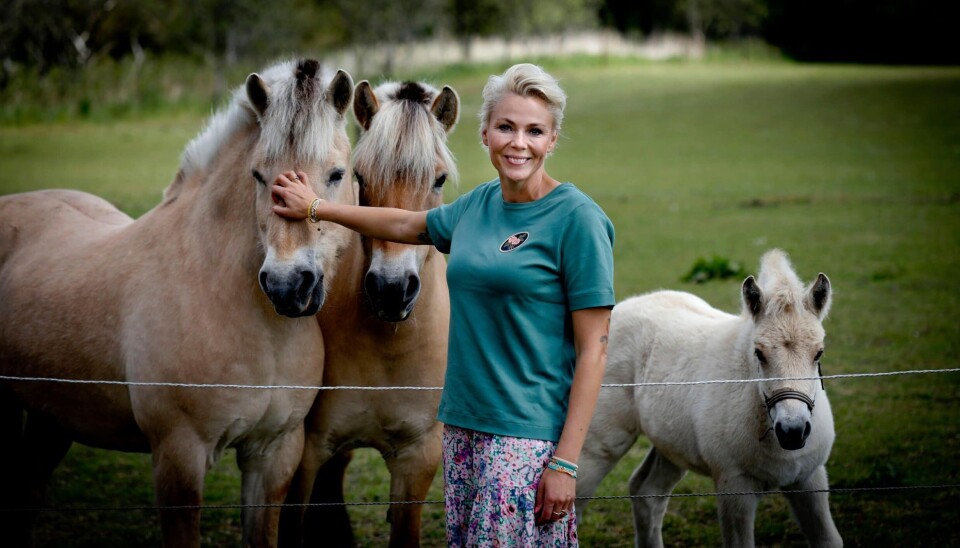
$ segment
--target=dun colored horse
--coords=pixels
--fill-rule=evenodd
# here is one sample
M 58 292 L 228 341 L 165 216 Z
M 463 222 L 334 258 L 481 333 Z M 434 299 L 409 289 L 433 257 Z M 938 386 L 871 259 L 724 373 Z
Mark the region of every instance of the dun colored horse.
M 319 316 L 326 343 L 325 386 L 440 386 L 445 372 L 449 309 L 445 259 L 431 246 L 402 245 L 355 236 L 341 262 L 329 301 Z M 389 391 L 322 390 L 306 420 L 306 446 L 287 502 L 343 502 L 343 474 L 355 447 L 373 447 L 381 452 L 391 475 L 390 500 L 394 502 L 424 500 L 441 457 L 441 425 L 435 420 L 440 394 L 436 391 L 393 390 Z M 386 83 L 373 90 L 365 80 L 356 85 L 354 111 L 363 132 L 354 149 L 354 165 L 361 205 L 423 210 L 441 205 L 444 181 L 455 178 L 455 163 L 446 145 L 446 137 L 458 121 L 459 99 L 449 86 L 440 91 L 421 83 Z M 349 519 L 344 507 L 307 509 L 284 509 L 280 542 L 284 545 L 353 545 Z M 397 505 L 390 507 L 391 546 L 419 546 L 421 506 Z
M 823 273 L 805 289 L 782 251 L 772 250 L 762 257 L 759 283 L 750 275 L 742 285 L 743 310 L 738 317 L 717 310 L 689 293 L 662 291 L 627 299 L 613 309 L 605 383 L 626 384 L 761 379 L 756 382 L 706 384 L 695 386 L 663 385 L 603 388 L 581 457 L 577 496 L 590 497 L 606 475 L 643 432 L 654 446 L 630 478 L 637 546 L 662 546 L 661 529 L 669 495 L 688 469 L 712 477 L 720 493 L 754 493 L 781 487 L 809 543 L 814 546 L 838 546 L 842 544 L 828 507 L 826 463 L 835 436 L 830 404 L 817 376 L 824 345 L 823 321 L 829 310 L 831 295 L 830 281 Z M 753 546 L 755 515 L 759 494 L 722 495 L 717 499 L 724 546 Z
M 337 256 L 347 244 L 348 231 L 330 225 L 287 222 L 272 212 L 269 184 L 279 172 L 295 166 L 311 175 L 319 195 L 343 203 L 354 201 L 348 174 L 350 147 L 344 113 L 352 101 L 353 83 L 347 73 L 326 74 L 315 60 L 284 62 L 248 78 L 229 103 L 187 147 L 178 173 L 159 206 L 134 221 L 101 198 L 75 191 L 52 190 L 2 197 L 0 210 L 0 375 L 157 383 L 317 386 L 322 381 L 323 341 L 314 315 L 323 303 Z M 199 511 L 205 474 L 229 446 L 235 448 L 242 477 L 242 503 L 253 506 L 243 509 L 244 545 L 276 545 L 279 510 L 265 505 L 282 503 L 303 449 L 303 420 L 314 400 L 316 390 L 212 388 L 126 384 L 78 384 L 1 380 L 3 456 L 1 494 L 5 507 L 40 507 L 47 481 L 73 441 L 100 448 L 152 453 L 154 482 L 165 546 L 199 546 Z M 35 514 L 2 513 L 13 518 L 4 528 L 5 541 L 29 545 Z

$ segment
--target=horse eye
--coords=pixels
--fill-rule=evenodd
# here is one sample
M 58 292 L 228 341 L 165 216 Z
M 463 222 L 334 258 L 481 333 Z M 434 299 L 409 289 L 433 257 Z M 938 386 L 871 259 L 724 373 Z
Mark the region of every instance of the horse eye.
M 819 362 L 823 354 L 823 350 L 819 350 L 821 351 L 818 351 L 816 355 L 815 354 L 814 363 Z
M 362 176 L 356 171 L 354 171 L 354 177 L 360 186 L 364 186 L 364 180 Z
M 760 349 L 755 349 L 755 355 L 760 363 L 766 365 L 767 361 L 763 353 Z
M 266 182 L 262 175 L 255 169 L 252 170 L 252 175 L 253 177 L 258 183 L 262 185 L 266 185 Z
M 447 174 L 441 174 L 436 180 L 434 184 L 434 190 L 438 190 L 442 188 L 447 178 Z
M 340 169 L 335 169 L 329 176 L 328 184 L 338 184 L 342 180 L 346 170 Z

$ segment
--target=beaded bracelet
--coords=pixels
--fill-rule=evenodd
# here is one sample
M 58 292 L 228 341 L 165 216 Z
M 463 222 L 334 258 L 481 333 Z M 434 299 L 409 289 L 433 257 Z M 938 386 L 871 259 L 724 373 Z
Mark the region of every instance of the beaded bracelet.
M 323 200 L 320 198 L 315 198 L 311 204 L 308 211 L 308 220 L 312 223 L 317 223 L 321 220 L 316 217 L 316 210 L 319 205 Z
M 575 479 L 577 478 L 577 470 L 573 469 L 566 468 L 556 463 L 555 461 L 551 460 L 547 465 L 548 468 L 568 475 Z

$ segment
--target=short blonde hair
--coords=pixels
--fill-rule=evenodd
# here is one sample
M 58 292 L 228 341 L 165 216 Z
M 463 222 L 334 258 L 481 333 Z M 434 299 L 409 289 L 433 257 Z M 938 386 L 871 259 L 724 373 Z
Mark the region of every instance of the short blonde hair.
M 527 63 L 520 63 L 512 66 L 501 75 L 491 75 L 488 80 L 482 92 L 483 102 L 479 115 L 481 136 L 489 121 L 490 115 L 495 107 L 506 94 L 512 93 L 525 97 L 533 96 L 542 100 L 553 117 L 553 131 L 559 133 L 562 124 L 566 102 L 566 94 L 559 85 L 557 79 L 548 73 L 540 66 Z

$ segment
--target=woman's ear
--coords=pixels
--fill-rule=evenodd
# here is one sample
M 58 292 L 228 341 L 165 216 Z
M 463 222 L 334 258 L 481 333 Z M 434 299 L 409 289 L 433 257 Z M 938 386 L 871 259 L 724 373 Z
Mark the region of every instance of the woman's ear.
M 483 128 L 481 132 L 481 136 L 482 144 L 485 146 L 490 146 L 488 145 L 487 132 L 487 128 Z

